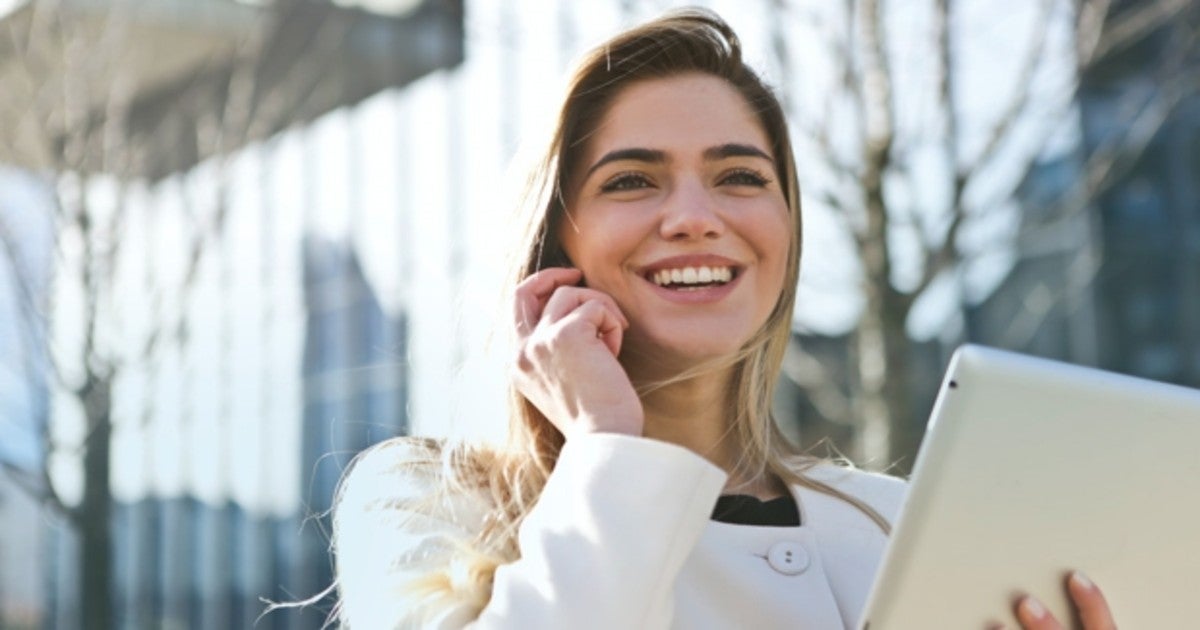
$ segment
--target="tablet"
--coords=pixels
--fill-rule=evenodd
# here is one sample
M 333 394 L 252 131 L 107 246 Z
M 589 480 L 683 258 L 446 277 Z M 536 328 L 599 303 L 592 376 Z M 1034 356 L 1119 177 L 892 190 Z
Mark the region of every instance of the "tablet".
M 1120 628 L 1200 628 L 1200 598 L 1194 581 L 1200 579 L 1200 391 L 971 345 L 960 348 L 952 358 L 915 464 L 907 501 L 899 516 L 862 618 L 862 630 L 951 629 L 985 628 L 990 622 L 1018 628 L 1011 604 L 1021 592 L 1036 595 L 1063 624 L 1071 624 L 1072 610 L 1064 586 L 1067 570 L 1080 569 L 1103 589 Z

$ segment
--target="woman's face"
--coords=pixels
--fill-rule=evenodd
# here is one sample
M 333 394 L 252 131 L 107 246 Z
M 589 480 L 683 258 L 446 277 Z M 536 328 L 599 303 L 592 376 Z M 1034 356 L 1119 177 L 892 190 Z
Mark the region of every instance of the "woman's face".
M 611 295 L 631 323 L 622 353 L 625 362 L 654 358 L 668 365 L 719 357 L 737 351 L 765 322 L 783 290 L 792 226 L 767 137 L 752 109 L 736 89 L 720 78 L 700 73 L 636 82 L 621 90 L 582 153 L 579 174 L 570 189 L 569 212 L 558 235 L 569 258 L 583 272 L 586 285 Z

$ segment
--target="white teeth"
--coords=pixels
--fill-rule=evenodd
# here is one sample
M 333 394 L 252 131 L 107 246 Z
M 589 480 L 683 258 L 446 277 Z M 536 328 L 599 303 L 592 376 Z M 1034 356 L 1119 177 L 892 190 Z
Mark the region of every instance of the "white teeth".
M 660 286 L 673 285 L 690 285 L 716 283 L 722 284 L 732 281 L 732 267 L 685 267 L 681 268 L 660 270 L 651 274 L 651 281 Z

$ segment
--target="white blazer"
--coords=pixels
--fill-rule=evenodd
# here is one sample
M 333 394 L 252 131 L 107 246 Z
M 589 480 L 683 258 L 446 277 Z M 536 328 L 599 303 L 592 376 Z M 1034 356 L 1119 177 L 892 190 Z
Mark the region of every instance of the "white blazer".
M 886 542 L 884 532 L 862 512 L 843 501 L 802 487 L 791 488 L 801 512 L 800 527 L 746 526 L 711 521 L 710 515 L 727 478 L 724 471 L 687 449 L 657 440 L 601 433 L 569 440 L 537 504 L 519 531 L 520 560 L 496 569 L 489 605 L 480 612 L 466 606 L 442 610 L 437 628 L 520 629 L 660 629 L 755 628 L 833 629 L 857 626 Z M 467 499 L 448 507 L 446 520 L 404 511 L 429 481 L 392 473 L 401 450 L 375 450 L 356 466 L 346 483 L 334 529 L 343 619 L 352 629 L 418 627 L 401 599 L 402 584 L 447 557 L 443 535 L 479 531 L 485 506 Z M 894 519 L 904 498 L 905 483 L 892 477 L 822 463 L 806 474 L 867 502 L 888 520 Z M 363 501 L 380 501 L 380 497 L 396 510 L 362 518 Z

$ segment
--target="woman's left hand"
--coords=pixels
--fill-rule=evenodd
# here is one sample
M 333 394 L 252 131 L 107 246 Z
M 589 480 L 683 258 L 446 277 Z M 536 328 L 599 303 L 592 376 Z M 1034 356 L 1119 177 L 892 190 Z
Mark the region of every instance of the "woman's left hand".
M 1084 630 L 1116 630 L 1116 625 L 1104 595 L 1094 583 L 1079 572 L 1072 572 L 1067 580 L 1067 588 L 1077 611 Z M 1058 620 L 1035 598 L 1027 595 L 1019 599 L 1016 604 L 1016 614 L 1024 630 L 1062 630 L 1065 626 Z

